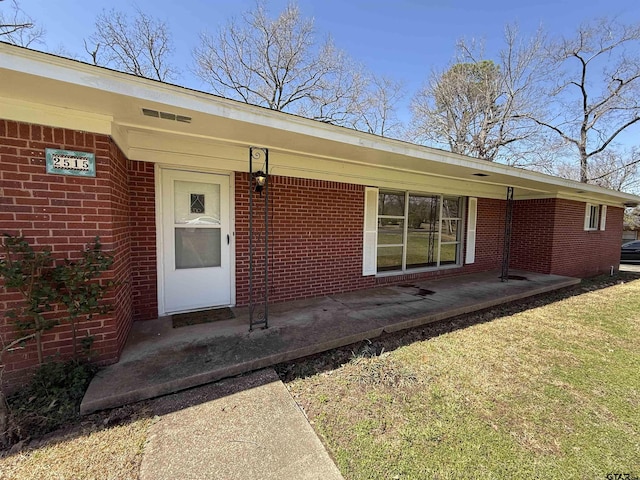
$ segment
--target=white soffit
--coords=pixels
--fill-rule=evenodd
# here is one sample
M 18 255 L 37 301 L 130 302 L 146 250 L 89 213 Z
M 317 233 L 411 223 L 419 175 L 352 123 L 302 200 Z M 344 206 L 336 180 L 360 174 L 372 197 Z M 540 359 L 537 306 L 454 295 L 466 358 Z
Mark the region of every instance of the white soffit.
M 113 126 L 124 145 L 123 134 L 128 131 L 142 130 L 194 140 L 222 142 L 243 147 L 255 145 L 283 152 L 411 173 L 417 173 L 459 181 L 503 187 L 515 186 L 517 198 L 533 198 L 556 197 L 615 204 L 640 202 L 639 197 L 496 163 L 491 163 L 439 150 L 384 138 L 222 98 L 217 96 L 114 71 L 58 57 L 0 43 L 0 97 L 9 97 L 15 103 L 42 104 L 55 111 L 84 112 L 85 116 L 100 120 L 113 119 Z M 143 108 L 191 120 L 182 122 L 166 120 L 143 114 Z M 479 178 L 476 173 L 488 175 Z

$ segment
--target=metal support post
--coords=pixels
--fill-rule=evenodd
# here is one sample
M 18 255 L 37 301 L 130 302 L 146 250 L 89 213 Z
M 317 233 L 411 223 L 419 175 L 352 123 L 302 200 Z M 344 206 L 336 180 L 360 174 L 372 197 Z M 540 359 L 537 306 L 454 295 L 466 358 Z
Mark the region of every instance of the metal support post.
M 269 255 L 269 183 L 268 148 L 250 147 L 249 152 L 249 318 L 250 322 L 249 331 L 253 330 L 255 326 L 261 326 L 268 329 Z M 255 236 L 260 233 L 256 226 L 255 210 L 261 203 L 264 210 L 263 229 L 263 242 L 262 249 L 263 259 L 262 272 L 255 270 L 260 267 L 254 264 L 254 259 L 259 251 L 260 239 Z M 254 162 L 263 160 L 263 166 L 254 172 Z M 255 201 L 256 193 L 260 194 L 261 201 L 256 205 Z
M 508 281 L 509 277 L 510 249 L 511 244 L 512 226 L 513 204 L 513 200 L 514 188 L 510 186 L 511 187 L 507 187 L 507 199 L 505 218 L 505 226 L 503 250 L 502 270 L 501 275 L 501 281 L 504 282 Z

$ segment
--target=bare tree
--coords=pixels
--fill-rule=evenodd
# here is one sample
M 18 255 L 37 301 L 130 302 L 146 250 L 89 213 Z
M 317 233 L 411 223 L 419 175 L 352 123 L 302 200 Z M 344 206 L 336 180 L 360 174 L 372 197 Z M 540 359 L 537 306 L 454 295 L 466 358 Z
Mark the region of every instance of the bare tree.
M 43 39 L 45 34 L 45 30 L 34 22 L 32 18 L 25 13 L 20 7 L 17 0 L 13 0 L 7 4 L 10 5 L 9 11 L 0 11 L 0 40 L 18 46 L 28 47 L 36 43 L 43 43 Z M 1 3 L 5 0 L 0 0 Z
M 270 18 L 264 2 L 258 1 L 254 9 L 244 14 L 240 20 L 233 19 L 215 34 L 202 33 L 199 46 L 193 50 L 196 75 L 209 84 L 215 93 L 247 103 L 297 114 L 320 121 L 362 129 L 380 134 L 390 131 L 388 125 L 373 124 L 373 110 L 370 106 L 376 95 L 370 75 L 363 67 L 354 62 L 329 39 L 321 43 L 315 40 L 313 19 L 302 18 L 298 6 L 292 2 L 274 19 Z M 385 119 L 388 118 L 394 104 L 395 92 L 389 92 L 387 106 L 383 107 Z
M 610 148 L 590 158 L 588 171 L 589 183 L 613 190 L 629 192 L 637 191 L 640 186 L 639 166 L 640 160 L 640 151 L 635 147 L 630 149 L 614 149 Z M 581 171 L 580 166 L 573 158 L 562 155 L 557 158 L 553 168 L 549 173 L 564 178 L 580 181 Z
M 610 189 L 621 191 L 633 191 L 637 189 L 640 184 L 638 166 L 640 163 L 640 152 L 637 147 L 627 151 L 614 150 L 610 148 L 603 151 L 597 155 L 593 155 L 590 159 L 588 173 L 589 182 Z
M 265 106 L 275 110 L 286 110 L 293 104 L 307 100 L 322 89 L 325 78 L 332 72 L 336 54 L 334 46 L 328 41 L 317 49 L 313 36 L 313 20 L 302 19 L 297 5 L 289 4 L 276 20 L 270 19 L 264 3 L 259 1 L 254 10 L 245 13 L 240 23 L 235 19 L 231 19 L 226 26 L 218 31 L 215 37 L 207 33 L 201 33 L 201 45 L 193 51 L 196 67 L 196 74 L 210 85 L 216 93 L 252 104 Z
M 397 115 L 397 106 L 404 96 L 404 87 L 402 83 L 391 78 L 382 76 L 372 76 L 367 83 L 367 87 L 359 106 L 354 112 L 357 116 L 353 125 L 355 129 L 382 136 L 399 138 L 403 133 L 404 127 Z
M 476 63 L 456 63 L 444 72 L 432 76 L 428 85 L 414 97 L 412 104 L 413 124 L 417 138 L 447 145 L 452 152 L 468 155 L 492 161 L 497 153 L 495 146 L 489 144 L 488 136 L 497 129 L 494 144 L 499 140 L 500 130 L 496 122 L 501 113 L 498 103 L 500 88 L 500 74 L 499 67 L 489 60 Z
M 166 23 L 151 17 L 140 10 L 136 10 L 136 15 L 132 20 L 124 13 L 113 10 L 101 12 L 96 19 L 94 32 L 85 43 L 85 49 L 95 65 L 106 66 L 142 77 L 165 81 L 173 80 L 177 72 L 170 62 L 173 47 L 170 33 Z
M 329 41 L 329 49 L 325 51 L 326 68 L 319 77 L 317 82 L 313 80 L 307 84 L 311 87 L 304 94 L 292 97 L 292 101 L 282 108 L 273 108 L 279 110 L 286 111 L 322 122 L 345 126 L 354 128 L 358 117 L 363 107 L 363 99 L 367 92 L 368 84 L 368 75 L 363 66 L 352 61 L 344 52 L 337 49 Z M 313 88 L 310 83 L 314 83 Z
M 534 138 L 538 130 L 533 123 L 524 117 L 535 110 L 534 94 L 539 74 L 537 66 L 543 38 L 540 32 L 528 43 L 519 42 L 516 28 L 509 26 L 505 30 L 506 48 L 500 53 L 499 62 L 482 59 L 484 55 L 481 47 L 461 41 L 458 45 L 459 54 L 456 62 L 445 71 L 433 73 L 426 86 L 414 96 L 412 103 L 412 136 L 414 140 L 443 146 L 455 152 L 491 161 L 501 158 L 507 163 L 513 164 L 523 157 L 527 142 Z
M 549 106 L 545 115 L 534 115 L 529 117 L 541 126 L 558 135 L 579 158 L 580 181 L 584 183 L 590 182 L 590 163 L 603 154 L 623 132 L 640 120 L 640 25 L 624 25 L 612 20 L 605 19 L 580 26 L 574 37 L 557 39 L 549 44 L 546 70 L 550 76 L 547 80 L 549 86 L 544 99 Z

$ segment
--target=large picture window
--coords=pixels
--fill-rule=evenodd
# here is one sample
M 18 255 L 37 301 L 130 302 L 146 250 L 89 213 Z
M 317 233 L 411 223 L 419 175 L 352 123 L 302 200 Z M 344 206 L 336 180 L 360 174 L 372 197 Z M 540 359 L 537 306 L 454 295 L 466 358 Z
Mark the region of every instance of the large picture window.
M 402 192 L 382 191 L 378 193 L 377 272 L 410 271 L 408 270 L 435 268 L 446 265 L 456 265 L 460 263 L 462 215 L 462 198 L 436 195 Z

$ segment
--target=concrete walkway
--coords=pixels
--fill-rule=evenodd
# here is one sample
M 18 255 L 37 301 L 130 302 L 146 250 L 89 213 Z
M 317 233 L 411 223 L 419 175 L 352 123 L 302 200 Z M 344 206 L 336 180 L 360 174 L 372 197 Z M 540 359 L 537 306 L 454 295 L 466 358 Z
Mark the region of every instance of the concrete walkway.
M 235 309 L 236 319 L 173 329 L 169 318 L 135 323 L 119 362 L 102 370 L 91 383 L 81 404 L 81 414 L 89 413 L 163 395 L 353 343 L 361 340 L 374 338 L 385 332 L 393 332 L 460 315 L 577 284 L 580 280 L 568 277 L 511 271 L 512 275 L 522 277 L 501 283 L 498 272 L 492 272 L 409 283 L 398 286 L 382 286 L 374 289 L 278 304 L 270 306 L 270 329 L 248 331 L 248 312 L 246 308 Z
M 229 379 L 198 389 L 161 399 L 162 406 L 168 406 L 171 411 L 160 415 L 152 426 L 143 455 L 139 480 L 209 479 L 242 480 L 298 479 L 303 480 L 339 480 L 343 478 L 304 416 L 273 369 L 269 368 L 237 378 Z M 172 406 L 173 401 L 181 404 Z

